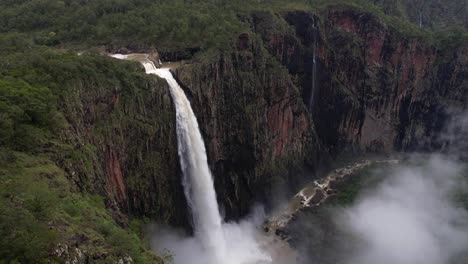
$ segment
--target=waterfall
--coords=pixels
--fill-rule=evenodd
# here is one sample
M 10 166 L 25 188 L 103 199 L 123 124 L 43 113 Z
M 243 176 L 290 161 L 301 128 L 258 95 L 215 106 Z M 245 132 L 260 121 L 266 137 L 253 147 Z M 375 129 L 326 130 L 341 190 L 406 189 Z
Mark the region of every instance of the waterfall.
M 213 180 L 208 166 L 205 146 L 199 128 L 196 117 L 184 92 L 172 75 L 169 69 L 157 69 L 152 62 L 148 61 L 143 63 L 148 74 L 155 74 L 167 81 L 170 87 L 170 91 L 176 110 L 178 149 L 180 163 L 183 173 L 183 184 L 186 198 L 192 211 L 193 217 L 195 234 L 207 251 L 213 253 L 214 260 L 218 263 L 222 263 L 225 255 L 225 243 L 222 228 L 222 222 L 217 203 Z
M 312 111 L 313 104 L 316 87 L 316 73 L 317 69 L 316 62 L 316 50 L 315 43 L 314 41 L 313 52 L 313 57 L 312 76 L 312 82 L 311 93 L 309 103 L 309 109 Z
M 316 87 L 317 79 L 316 81 L 317 69 L 316 54 L 316 50 L 317 42 L 316 44 L 317 33 L 317 29 L 314 21 L 312 25 L 313 39 L 313 44 L 312 42 L 313 47 L 312 70 L 312 84 L 310 96 L 309 101 L 309 109 L 312 111 L 313 104 L 316 91 Z
M 123 59 L 134 59 L 140 61 L 145 68 L 147 74 L 154 74 L 166 80 L 170 88 L 170 93 L 176 109 L 176 123 L 177 129 L 178 151 L 181 166 L 183 174 L 183 185 L 186 198 L 192 212 L 194 225 L 195 236 L 209 255 L 213 263 L 226 263 L 225 248 L 225 241 L 222 226 L 222 221 L 219 211 L 212 176 L 209 169 L 205 147 L 199 128 L 196 117 L 184 92 L 172 75 L 169 68 L 158 68 L 143 54 L 136 54 L 134 55 L 113 55 L 113 57 Z
M 192 213 L 195 237 L 187 237 L 180 239 L 178 234 L 162 232 L 157 238 L 159 246 L 154 244 L 155 250 L 170 249 L 174 254 L 175 263 L 188 264 L 273 264 L 271 255 L 276 255 L 280 259 L 288 259 L 288 261 L 277 263 L 294 263 L 295 254 L 287 245 L 275 240 L 269 239 L 258 233 L 257 227 L 262 223 L 264 216 L 261 210 L 257 210 L 248 218 L 235 223 L 224 223 L 219 212 L 213 180 L 208 166 L 205 146 L 199 128 L 196 117 L 184 92 L 172 75 L 169 68 L 156 68 L 155 64 L 149 59 L 147 54 L 131 54 L 127 55 L 115 54 L 111 57 L 120 59 L 135 60 L 143 65 L 147 74 L 154 74 L 166 80 L 169 86 L 171 95 L 176 111 L 176 121 L 179 159 L 183 174 L 182 183 L 187 201 Z

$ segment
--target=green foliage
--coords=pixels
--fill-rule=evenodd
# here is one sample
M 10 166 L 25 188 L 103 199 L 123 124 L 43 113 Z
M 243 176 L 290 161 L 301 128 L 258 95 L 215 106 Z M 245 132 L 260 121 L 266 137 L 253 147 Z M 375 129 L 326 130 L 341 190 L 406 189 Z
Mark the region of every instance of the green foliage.
M 450 26 L 463 26 L 463 15 L 467 8 L 460 0 L 452 0 L 443 5 L 439 0 L 432 0 L 437 5 L 425 4 L 411 4 L 407 1 L 393 0 L 297 0 L 290 1 L 280 0 L 212 0 L 208 1 L 194 0 L 140 0 L 136 1 L 120 0 L 82 1 L 74 0 L 28 0 L 24 1 L 0 1 L 0 36 L 0 51 L 22 50 L 32 45 L 65 46 L 83 49 L 104 45 L 112 49 L 121 47 L 146 48 L 155 47 L 159 50 L 185 52 L 189 49 L 206 51 L 212 49 L 224 48 L 241 32 L 249 30 L 248 26 L 242 18 L 251 12 L 260 10 L 278 12 L 289 10 L 325 11 L 329 8 L 351 8 L 372 13 L 381 18 L 384 22 L 398 31 L 414 36 L 420 36 L 428 34 L 424 30 L 420 30 L 417 25 L 420 20 L 414 18 L 423 9 L 427 21 L 432 23 L 429 29 L 444 29 Z M 441 14 L 437 8 L 445 8 L 451 12 Z M 440 23 L 429 19 L 434 17 L 440 18 Z M 441 26 L 432 26 L 437 22 Z
M 468 6 L 466 0 L 414 0 L 410 1 L 400 0 L 372 0 L 376 5 L 381 6 L 384 12 L 389 15 L 404 18 L 417 25 L 421 24 L 422 27 L 437 30 L 441 30 L 455 26 L 468 26 L 466 23 L 466 15 Z
M 429 40 L 431 36 L 431 32 L 425 29 L 420 29 L 416 24 L 412 23 L 403 17 L 395 15 L 397 14 L 390 15 L 385 12 L 385 9 L 380 6 L 373 4 L 372 1 L 364 0 L 334 0 L 330 1 L 322 0 L 318 0 L 316 1 L 312 1 L 312 5 L 314 9 L 321 10 L 322 12 L 330 9 L 339 10 L 354 10 L 358 12 L 369 13 L 373 15 L 384 24 L 391 28 L 396 32 L 403 34 L 404 36 L 413 37 L 425 38 L 425 40 Z
M 454 27 L 442 32 L 436 32 L 435 37 L 434 37 L 437 42 L 437 46 L 443 50 L 445 50 L 449 51 L 455 49 L 455 48 L 465 44 L 468 43 L 468 31 L 462 28 L 458 27 Z
M 3 19 L 0 25 L 0 32 L 9 32 L 13 31 L 26 32 L 33 32 L 34 43 L 41 45 L 56 45 L 60 43 L 73 43 L 88 46 L 105 44 L 106 45 L 123 46 L 135 43 L 146 44 L 157 43 L 158 47 L 170 50 L 191 47 L 198 47 L 205 48 L 219 45 L 229 39 L 231 33 L 240 30 L 240 22 L 235 18 L 235 13 L 213 2 L 207 1 L 151 1 L 147 0 L 133 1 L 110 0 L 106 1 L 66 1 L 48 0 L 36 1 L 32 0 L 10 3 L 0 2 L 0 15 Z
M 0 259 L 11 261 L 19 261 L 23 263 L 34 262 L 38 259 L 45 258 L 49 255 L 47 249 L 54 245 L 57 241 L 58 236 L 57 232 L 48 228 L 48 223 L 52 218 L 57 209 L 57 204 L 59 197 L 57 192 L 50 192 L 48 184 L 44 179 L 48 177 L 52 177 L 58 173 L 58 169 L 43 159 L 21 155 L 14 154 L 16 162 L 5 164 L 0 170 L 0 180 L 2 184 L 0 187 L 0 231 L 2 239 L 0 242 Z
M 113 258 L 116 262 L 118 257 L 131 256 L 135 263 L 158 263 L 159 259 L 147 252 L 144 244 L 140 239 L 138 235 L 117 225 L 105 207 L 102 197 L 98 195 L 81 194 L 73 192 L 72 188 L 63 171 L 57 167 L 45 156 L 31 156 L 16 152 L 11 154 L 15 157 L 15 162 L 6 164 L 4 159 L 1 160 L 0 177 L 0 229 L 0 261 L 28 263 L 41 263 L 48 259 L 55 259 L 49 255 L 58 243 L 66 243 L 70 237 L 86 237 L 80 247 L 91 255 L 105 251 L 109 253 L 109 257 L 105 259 L 106 263 Z
M 56 113 L 55 99 L 50 90 L 43 87 L 34 87 L 23 81 L 11 78 L 0 79 L 0 146 L 9 146 L 17 150 L 27 150 L 39 146 L 45 142 L 48 135 L 47 128 L 57 126 L 57 120 L 53 117 Z
M 358 171 L 348 178 L 345 181 L 339 189 L 336 195 L 330 199 L 327 203 L 328 206 L 347 206 L 354 203 L 359 196 L 361 194 L 367 190 L 371 189 L 380 183 L 384 179 L 379 175 L 386 175 L 383 171 L 389 168 L 391 165 L 374 164 L 364 168 Z
M 137 169 L 126 178 L 126 186 L 141 190 L 154 188 L 148 174 L 160 179 L 168 167 L 161 153 L 143 148 L 160 142 L 158 135 L 172 127 L 154 124 L 172 124 L 174 118 L 169 111 L 158 109 L 147 118 L 148 105 L 170 100 L 148 88 L 158 81 L 145 75 L 141 66 L 134 62 L 118 62 L 98 54 L 91 49 L 102 45 L 112 49 L 124 46 L 140 48 L 156 47 L 160 50 L 182 52 L 188 49 L 201 50 L 200 60 L 217 57 L 220 50 L 231 49 L 232 41 L 241 32 L 250 30 L 245 20 L 255 10 L 276 14 L 285 10 L 311 10 L 319 13 L 330 8 L 351 8 L 373 14 L 384 23 L 406 35 L 420 37 L 428 34 L 404 20 L 405 12 L 401 5 L 389 13 L 366 0 L 339 1 L 307 0 L 286 1 L 282 0 L 207 0 L 174 0 L 106 0 L 94 1 L 72 0 L 2 0 L 0 4 L 0 127 L 0 255 L 0 261 L 27 263 L 56 261 L 50 254 L 58 243 L 67 243 L 71 238 L 82 237 L 79 247 L 91 255 L 108 252 L 108 257 L 101 262 L 116 262 L 120 256 L 130 255 L 137 263 L 158 263 L 162 261 L 147 251 L 147 245 L 142 241 L 145 221 L 133 218 L 129 227 L 116 223 L 114 213 L 107 209 L 103 198 L 95 193 L 95 183 L 102 180 L 102 168 L 96 165 L 99 155 L 97 147 L 83 139 L 85 133 L 91 133 L 96 143 L 121 144 L 119 131 L 131 131 L 138 142 L 127 150 L 137 154 L 132 166 Z M 435 36 L 441 48 L 448 49 L 466 42 L 466 30 L 458 29 Z M 277 78 L 288 74 L 274 59 L 261 57 L 263 50 L 256 50 L 258 68 L 266 67 L 275 75 L 262 78 Z M 337 198 L 340 203 L 351 202 L 362 185 L 359 177 Z M 255 94 L 257 85 L 251 71 L 241 72 L 245 92 Z M 276 175 L 286 171 L 290 164 L 279 163 L 260 166 L 258 170 Z M 233 100 L 229 102 L 239 111 L 254 112 L 254 103 Z M 281 19 L 273 20 L 268 30 L 286 32 L 292 29 Z M 61 48 L 87 50 L 82 57 Z M 359 43 L 349 42 L 344 50 L 353 52 Z M 283 94 L 284 85 L 276 87 L 274 93 Z M 81 192 L 76 189 L 75 181 L 80 182 Z M 289 157 L 284 162 L 294 162 L 296 157 Z M 118 107 L 113 104 L 113 98 L 119 98 Z M 170 212 L 159 213 L 164 219 Z M 167 187 L 165 182 L 159 182 L 161 188 Z M 262 83 L 271 83 L 269 79 L 262 79 Z M 245 54 L 238 53 L 239 62 Z M 74 171 L 65 173 L 64 167 Z M 166 196 L 161 190 L 159 198 Z
M 463 209 L 468 210 L 468 192 L 466 189 L 466 187 L 468 183 L 468 165 L 466 164 L 465 163 L 464 168 L 459 175 L 458 179 L 459 183 L 455 189 L 452 195 L 452 198 L 456 204 L 460 207 L 465 208 Z
M 23 51 L 31 47 L 33 44 L 32 40 L 29 38 L 27 34 L 22 33 L 10 32 L 12 33 L 7 33 L 1 34 L 0 41 L 0 54 L 5 54 L 19 51 Z
M 80 181 L 87 190 L 94 190 L 92 175 L 102 174 L 94 165 L 98 151 L 94 145 L 82 144 L 72 147 L 70 139 L 66 140 L 71 126 L 83 120 L 82 114 L 83 104 L 101 94 L 103 100 L 111 101 L 116 90 L 122 95 L 121 104 L 123 109 L 133 109 L 135 98 L 142 98 L 143 87 L 147 87 L 150 81 L 155 82 L 144 74 L 141 66 L 137 63 L 123 62 L 97 55 L 88 55 L 78 56 L 72 53 L 34 47 L 29 50 L 4 55 L 1 61 L 0 80 L 0 180 L 0 233 L 3 239 L 0 243 L 0 262 L 41 263 L 47 261 L 54 261 L 55 257 L 50 255 L 59 243 L 70 245 L 69 239 L 80 238 L 79 247 L 91 256 L 107 252 L 108 256 L 97 262 L 116 263 L 120 257 L 129 256 L 137 263 L 161 263 L 160 259 L 147 251 L 147 245 L 143 242 L 141 232 L 137 233 L 116 223 L 101 196 L 77 191 L 72 178 L 75 173 L 80 172 Z M 107 134 L 115 127 L 100 126 L 103 131 L 95 130 L 96 139 Z M 73 165 L 73 175 L 67 174 L 54 163 Z M 111 116 L 117 120 L 122 113 L 117 109 Z M 99 111 L 106 111 L 105 105 L 96 104 L 104 109 Z

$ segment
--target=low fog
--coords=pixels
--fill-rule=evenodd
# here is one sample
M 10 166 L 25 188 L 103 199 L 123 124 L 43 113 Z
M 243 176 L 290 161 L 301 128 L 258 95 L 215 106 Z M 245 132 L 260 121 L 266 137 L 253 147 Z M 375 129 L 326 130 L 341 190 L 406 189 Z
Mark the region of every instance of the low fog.
M 251 215 L 245 219 L 239 222 L 224 223 L 222 227 L 226 244 L 225 264 L 252 264 L 277 263 L 272 261 L 271 253 L 268 248 L 270 243 L 263 235 L 260 227 L 265 216 L 262 207 L 256 207 Z M 202 247 L 202 243 L 198 240 L 197 236 L 193 237 L 188 236 L 184 233 L 166 228 L 160 228 L 153 236 L 152 246 L 155 252 L 166 252 L 173 256 L 174 263 L 181 264 L 221 264 L 219 263 L 214 263 L 210 256 L 211 254 Z
M 353 203 L 344 207 L 330 206 L 310 210 L 301 214 L 288 230 L 293 238 L 291 243 L 300 250 L 300 263 L 335 264 L 450 264 L 468 263 L 468 213 L 466 209 L 468 170 L 467 164 L 468 128 L 468 113 L 453 116 L 440 138 L 442 149 L 440 153 L 407 155 L 400 165 L 372 170 L 370 177 L 376 178 L 378 183 L 363 189 Z M 459 198 L 463 195 L 465 202 L 464 206 Z
M 418 165 L 402 166 L 391 170 L 384 181 L 373 191 L 360 198 L 354 206 L 337 211 L 336 223 L 343 228 L 354 240 L 354 250 L 350 251 L 351 255 L 344 256 L 343 263 L 379 264 L 441 264 L 450 263 L 460 254 L 468 248 L 468 215 L 465 210 L 455 205 L 453 194 L 460 185 L 463 166 L 440 155 L 433 155 L 428 158 L 415 158 L 410 162 Z
M 457 197 L 468 190 L 465 185 L 467 178 L 466 155 L 468 135 L 468 112 L 454 116 L 442 135 L 441 139 L 444 143 L 443 154 L 419 155 L 413 155 L 404 164 L 386 172 L 385 178 L 376 189 L 366 193 L 350 208 L 339 210 L 335 219 L 336 223 L 340 226 L 354 238 L 356 243 L 350 255 L 343 259 L 343 263 L 379 264 L 434 264 L 461 263 L 462 255 L 467 256 L 468 246 L 468 213 L 457 201 Z
M 153 235 L 153 247 L 156 252 L 163 252 L 168 248 L 174 257 L 174 263 L 187 264 L 261 264 L 265 263 L 350 264 L 456 264 L 467 263 L 468 255 L 468 213 L 460 201 L 462 193 L 466 200 L 468 173 L 466 158 L 468 127 L 468 114 L 456 116 L 441 137 L 442 151 L 437 154 L 410 154 L 398 165 L 373 170 L 371 177 L 378 178 L 378 182 L 361 190 L 356 200 L 346 207 L 326 206 L 304 211 L 290 225 L 286 230 L 291 238 L 290 243 L 299 251 L 299 257 L 288 247 L 275 242 L 263 234 L 260 228 L 265 217 L 262 210 L 257 210 L 249 217 L 238 223 L 223 223 L 223 231 L 227 250 L 224 263 L 212 263 L 197 238 L 187 236 L 165 228 Z

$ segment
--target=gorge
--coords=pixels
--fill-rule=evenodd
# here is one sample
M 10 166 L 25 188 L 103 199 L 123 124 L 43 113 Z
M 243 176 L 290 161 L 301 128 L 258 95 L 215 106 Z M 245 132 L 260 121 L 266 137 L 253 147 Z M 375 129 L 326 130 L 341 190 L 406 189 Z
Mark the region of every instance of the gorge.
M 254 263 L 380 263 L 426 263 L 442 264 L 463 263 L 465 243 L 465 228 L 466 194 L 464 190 L 467 144 L 466 114 L 468 93 L 468 39 L 464 1 L 291 0 L 234 1 L 70 0 L 0 1 L 0 235 L 0 262 L 11 263 Z M 415 240 L 398 240 L 403 236 L 386 218 L 406 226 L 405 232 Z M 384 235 L 393 239 L 386 241 L 378 239 Z M 399 250 L 408 254 L 398 259 Z M 406 249 L 397 247 L 408 241 Z M 432 261 L 418 256 L 431 256 Z M 381 230 L 393 230 L 390 235 Z

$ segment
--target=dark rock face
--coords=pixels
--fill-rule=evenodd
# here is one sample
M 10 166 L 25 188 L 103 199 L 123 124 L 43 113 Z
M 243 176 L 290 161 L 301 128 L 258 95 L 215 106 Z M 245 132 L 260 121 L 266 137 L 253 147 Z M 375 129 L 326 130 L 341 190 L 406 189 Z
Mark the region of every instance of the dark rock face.
M 208 64 L 198 63 L 178 68 L 175 73 L 179 81 L 191 96 L 192 105 L 199 121 L 207 149 L 208 158 L 214 176 L 217 194 L 221 205 L 224 205 L 227 220 L 247 214 L 255 199 L 273 195 L 270 192 L 275 185 L 291 181 L 291 168 L 298 168 L 305 165 L 312 166 L 316 164 L 320 147 L 306 108 L 302 102 L 300 92 L 293 82 L 285 69 L 263 49 L 261 40 L 254 35 L 242 34 L 231 53 L 222 54 L 217 61 Z
M 107 196 L 107 207 L 132 215 L 143 216 L 181 226 L 188 226 L 187 208 L 181 182 L 175 126 L 175 113 L 165 81 L 150 77 L 144 78 L 140 77 L 135 83 L 112 86 L 101 84 L 89 83 L 85 80 L 70 84 L 70 92 L 62 97 L 60 107 L 70 126 L 64 133 L 64 140 L 75 148 L 71 152 L 73 163 L 59 164 L 70 174 L 81 189 L 92 193 L 96 192 Z
M 466 108 L 468 69 L 468 46 L 446 49 L 438 49 L 422 40 L 405 36 L 389 28 L 372 15 L 348 10 L 328 10 L 319 16 L 310 13 L 298 11 L 275 14 L 267 12 L 255 12 L 244 20 L 251 25 L 251 31 L 239 35 L 228 51 L 221 52 L 208 62 L 194 62 L 175 69 L 174 74 L 190 99 L 203 135 L 219 201 L 228 219 L 236 219 L 246 214 L 256 200 L 264 201 L 279 194 L 274 191 L 277 186 L 297 187 L 301 180 L 299 170 L 303 168 L 314 169 L 331 154 L 336 155 L 349 150 L 353 151 L 390 152 L 396 150 L 430 149 L 440 147 L 435 139 L 441 130 L 448 114 Z M 96 88 L 94 84 L 82 83 L 62 103 L 63 112 L 72 127 L 65 137 L 84 158 L 78 160 L 80 164 L 63 164 L 81 187 L 105 193 L 109 199 L 109 204 L 131 214 L 140 215 L 182 226 L 188 226 L 189 218 L 181 184 L 175 125 L 175 114 L 165 83 L 152 77 L 152 81 L 142 80 L 141 86 L 128 89 L 105 87 Z M 187 56 L 177 53 L 158 53 L 164 61 L 190 58 L 194 51 L 188 50 Z
M 318 18 L 306 12 L 290 12 L 276 18 L 263 14 L 266 18 L 254 14 L 255 30 L 269 19 L 284 20 L 295 30 L 257 30 L 265 41 L 267 49 L 300 80 L 304 102 L 309 106 L 319 137 L 332 153 L 338 153 L 346 149 L 361 151 L 388 152 L 395 150 L 411 150 L 423 148 L 430 148 L 433 140 L 439 133 L 444 125 L 445 116 L 451 111 L 459 111 L 466 106 L 467 90 L 466 77 L 468 73 L 467 64 L 467 45 L 451 50 L 440 50 L 428 44 L 422 39 L 407 37 L 389 28 L 373 15 L 350 10 L 328 10 L 323 16 L 323 21 L 317 22 Z
M 190 97 L 203 133 L 220 203 L 225 207 L 228 220 L 245 214 L 257 196 L 271 195 L 275 181 L 294 182 L 300 180 L 292 175 L 291 168 L 317 165 L 320 157 L 339 154 L 344 151 L 361 152 L 386 152 L 437 148 L 434 139 L 439 135 L 448 113 L 466 108 L 467 88 L 467 45 L 450 50 L 439 49 L 418 38 L 406 36 L 388 27 L 371 14 L 348 10 L 327 10 L 320 17 L 310 13 L 298 11 L 275 14 L 267 12 L 256 12 L 244 20 L 250 24 L 252 32 L 241 34 L 230 52 L 222 53 L 214 63 L 194 63 L 178 69 L 174 73 Z

